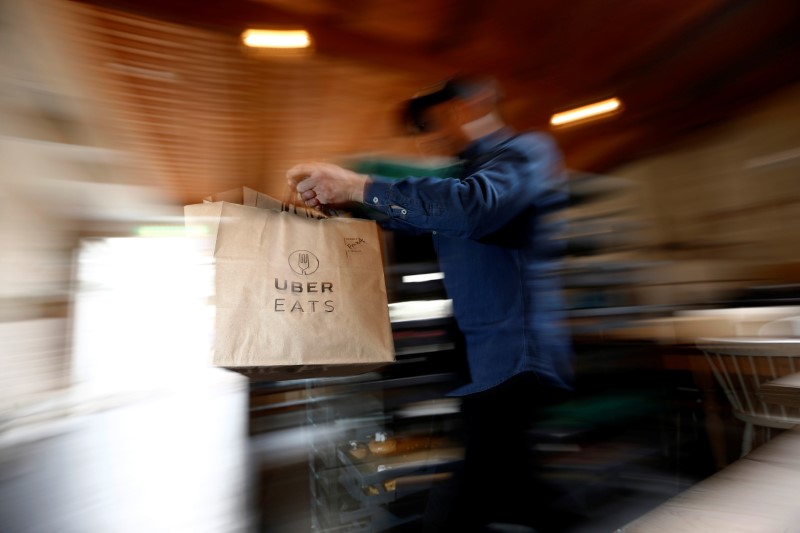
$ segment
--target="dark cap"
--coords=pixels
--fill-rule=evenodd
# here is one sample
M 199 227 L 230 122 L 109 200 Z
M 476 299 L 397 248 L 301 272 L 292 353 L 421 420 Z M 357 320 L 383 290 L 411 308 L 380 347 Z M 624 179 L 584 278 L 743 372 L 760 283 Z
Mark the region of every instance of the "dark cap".
M 403 104 L 401 112 L 401 120 L 409 133 L 423 133 L 427 131 L 429 126 L 426 122 L 425 115 L 426 111 L 434 106 L 457 98 L 465 99 L 483 90 L 491 89 L 497 96 L 498 92 L 496 84 L 492 80 L 461 76 L 457 76 L 441 82 L 422 91 Z

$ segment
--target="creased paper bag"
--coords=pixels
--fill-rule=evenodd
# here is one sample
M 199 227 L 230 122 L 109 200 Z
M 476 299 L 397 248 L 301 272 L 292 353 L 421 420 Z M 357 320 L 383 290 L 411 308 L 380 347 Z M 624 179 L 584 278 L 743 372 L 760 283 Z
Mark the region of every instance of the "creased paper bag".
M 389 317 L 378 226 L 374 222 L 349 218 L 310 218 L 296 214 L 217 201 L 185 206 L 186 225 L 203 225 L 212 242 L 215 263 L 216 317 L 213 364 L 265 379 L 303 378 L 324 375 L 356 374 L 382 366 L 395 360 Z
M 268 195 L 247 187 L 239 187 L 204 198 L 204 202 L 209 203 L 217 201 L 222 201 L 246 206 L 255 207 L 277 211 L 287 211 L 300 216 L 304 216 L 310 218 L 327 218 L 328 214 L 337 212 L 328 209 L 324 212 L 318 209 L 288 204 Z

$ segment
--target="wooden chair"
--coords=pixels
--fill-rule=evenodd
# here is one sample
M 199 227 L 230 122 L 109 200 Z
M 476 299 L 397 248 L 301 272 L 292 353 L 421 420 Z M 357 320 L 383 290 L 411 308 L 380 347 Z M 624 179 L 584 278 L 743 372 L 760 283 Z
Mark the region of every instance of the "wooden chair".
M 767 439 L 770 435 L 769 428 L 786 429 L 800 424 L 800 408 L 765 403 L 759 394 L 760 388 L 766 382 L 800 371 L 800 338 L 753 338 L 735 337 L 733 338 L 702 338 L 697 341 L 697 346 L 704 352 L 716 379 L 723 389 L 733 409 L 734 416 L 745 423 L 741 455 L 746 455 L 752 448 L 755 435 L 754 426 L 767 427 Z

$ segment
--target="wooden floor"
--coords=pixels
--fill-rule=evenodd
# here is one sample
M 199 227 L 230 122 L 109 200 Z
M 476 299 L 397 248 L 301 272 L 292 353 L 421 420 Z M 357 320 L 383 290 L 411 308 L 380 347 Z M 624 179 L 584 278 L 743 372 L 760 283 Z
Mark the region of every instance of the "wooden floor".
M 738 461 L 705 480 L 692 486 L 656 509 L 634 521 L 622 529 L 625 533 L 671 533 L 677 531 L 688 533 L 704 533 L 710 531 L 745 532 L 800 531 L 800 507 L 797 502 L 800 491 L 800 427 L 795 427 L 772 439 Z

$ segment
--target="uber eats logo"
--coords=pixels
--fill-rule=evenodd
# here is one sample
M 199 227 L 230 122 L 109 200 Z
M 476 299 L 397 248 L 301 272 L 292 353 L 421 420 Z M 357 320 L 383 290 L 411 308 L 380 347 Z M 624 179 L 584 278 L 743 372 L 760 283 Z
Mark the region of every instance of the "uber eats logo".
M 309 279 L 302 281 L 275 278 L 274 286 L 282 297 L 274 298 L 274 311 L 281 312 L 305 313 L 310 312 L 333 312 L 335 308 L 332 298 L 333 288 L 333 282 L 313 280 Z M 314 274 L 318 269 L 320 265 L 319 259 L 311 252 L 307 250 L 297 250 L 288 255 L 289 266 L 294 273 L 305 278 Z
M 294 272 L 300 275 L 307 276 L 316 272 L 319 266 L 319 260 L 314 254 L 306 250 L 298 250 L 291 253 L 288 258 L 290 266 Z

